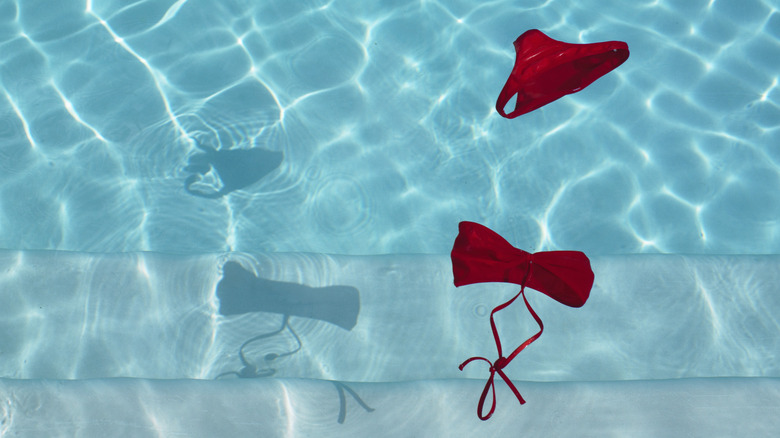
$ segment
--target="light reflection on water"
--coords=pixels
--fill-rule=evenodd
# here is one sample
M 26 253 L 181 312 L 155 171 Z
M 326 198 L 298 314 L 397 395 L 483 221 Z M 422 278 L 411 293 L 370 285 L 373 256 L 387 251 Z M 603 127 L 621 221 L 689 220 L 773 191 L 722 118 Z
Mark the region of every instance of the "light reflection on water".
M 15 249 L 50 249 L 107 252 L 146 250 L 191 253 L 223 251 L 296 251 L 353 254 L 448 252 L 459 219 L 482 221 L 521 246 L 536 249 L 573 248 L 592 254 L 651 252 L 690 253 L 778 253 L 780 202 L 780 149 L 778 67 L 780 52 L 777 4 L 755 0 L 734 8 L 734 2 L 645 2 L 593 7 L 595 2 L 546 1 L 520 6 L 512 2 L 475 3 L 411 2 L 389 9 L 353 1 L 276 4 L 249 2 L 93 2 L 41 7 L 25 2 L 3 2 L 0 25 L 0 151 L 3 176 L 0 182 L 0 246 Z M 563 41 L 588 42 L 616 39 L 627 41 L 633 54 L 625 64 L 584 91 L 513 121 L 502 120 L 491 107 L 514 61 L 511 41 L 526 28 L 541 28 Z M 227 150 L 248 152 L 236 160 L 225 159 Z M 280 153 L 279 165 L 263 165 Z
M 483 378 L 486 370 L 479 367 L 458 371 L 457 365 L 470 355 L 492 357 L 495 353 L 488 320 L 491 308 L 516 293 L 516 286 L 491 283 L 455 289 L 446 256 L 328 256 L 313 254 L 220 254 L 183 257 L 150 253 L 104 255 L 45 251 L 16 252 L 0 252 L 0 309 L 0 377 L 28 379 L 74 379 L 130 377 L 159 379 L 261 377 L 322 379 L 352 382 L 393 382 L 432 379 Z M 637 255 L 592 258 L 596 281 L 588 303 L 578 310 L 566 307 L 532 290 L 527 297 L 545 324 L 544 335 L 507 370 L 513 379 L 536 381 L 570 381 L 667 379 L 691 377 L 748 376 L 779 377 L 780 325 L 776 310 L 780 305 L 774 286 L 779 282 L 778 256 L 715 256 Z M 529 314 L 516 310 L 497 314 L 496 321 L 507 349 L 538 330 Z M 218 301 L 235 293 L 238 301 Z
M 658 379 L 731 376 L 779 376 L 778 256 L 725 257 L 706 254 L 777 254 L 780 241 L 780 88 L 780 7 L 776 0 L 618 2 L 594 0 L 367 2 L 360 0 L 261 2 L 246 0 L 45 2 L 0 0 L 0 249 L 0 302 L 0 431 L 34 430 L 48 418 L 60 432 L 112 424 L 172 432 L 193 424 L 204 435 L 230 434 L 229 426 L 249 425 L 259 436 L 310 430 L 344 436 L 343 422 L 376 432 L 376 417 L 400 418 L 419 435 L 466 433 L 429 419 L 429 405 L 456 414 L 475 401 L 452 395 L 470 384 L 477 395 L 487 370 L 474 367 L 459 373 L 456 365 L 471 354 L 494 357 L 487 318 L 495 303 L 516 292 L 515 286 L 490 284 L 454 289 L 447 256 L 402 256 L 398 253 L 448 253 L 460 219 L 485 223 L 525 250 L 578 249 L 591 255 L 597 279 L 590 300 L 583 309 L 568 309 L 530 290 L 529 299 L 545 322 L 545 335 L 506 371 L 538 392 L 521 419 L 573 417 L 561 411 L 555 385 L 528 382 Z M 513 121 L 501 120 L 492 107 L 513 62 L 512 40 L 528 28 L 541 28 L 557 39 L 574 42 L 627 40 L 633 54 L 626 64 L 583 91 Z M 228 262 L 240 265 L 256 288 L 248 290 L 274 309 L 222 315 L 218 295 Z M 670 394 L 683 394 L 681 412 L 692 412 L 688 397 L 712 398 L 713 387 L 690 381 L 669 381 L 654 415 L 663 415 Z M 771 384 L 741 381 L 737 397 L 729 390 L 727 410 L 746 423 L 739 409 L 755 405 Z M 497 317 L 506 344 L 536 331 L 531 319 L 508 313 Z M 214 422 L 198 412 L 223 412 L 234 421 Z M 578 392 L 579 407 L 599 398 L 591 390 Z M 114 378 L 216 379 L 221 381 L 143 380 Z M 47 382 L 16 379 L 103 379 Z M 356 257 L 322 254 L 396 254 Z M 701 255 L 631 255 L 640 252 Z
M 448 253 L 460 220 L 475 220 L 494 228 L 515 245 L 531 251 L 565 248 L 586 251 L 593 259 L 597 282 L 588 305 L 573 312 L 533 292 L 529 298 L 545 322 L 545 334 L 508 373 L 512 378 L 543 381 L 655 379 L 728 376 L 779 376 L 776 256 L 729 258 L 706 253 L 778 253 L 780 205 L 780 115 L 778 85 L 780 13 L 766 1 L 746 2 L 735 12 L 730 2 L 647 2 L 595 10 L 592 2 L 545 1 L 519 7 L 509 2 L 470 5 L 428 1 L 385 10 L 355 0 L 312 4 L 217 1 L 61 4 L 43 9 L 20 2 L 3 2 L 0 21 L 0 246 L 13 249 L 0 255 L 0 376 L 23 379 L 281 377 L 368 382 L 484 377 L 485 369 L 456 370 L 467 354 L 493 357 L 487 315 L 514 286 L 484 285 L 455 290 L 446 256 L 398 256 L 405 253 Z M 514 37 L 535 26 L 565 41 L 626 40 L 633 51 L 628 62 L 584 91 L 512 121 L 500 119 L 492 106 L 512 64 Z M 263 286 L 252 293 L 323 291 L 323 300 L 293 302 L 268 298 L 275 310 L 222 315 L 217 295 L 227 261 L 237 263 Z M 500 315 L 502 338 L 523 339 L 535 329 L 531 319 Z M 630 255 L 641 252 L 695 253 L 701 257 Z M 335 287 L 353 300 L 326 299 Z M 396 254 L 354 258 L 321 254 Z M 359 308 L 345 317 L 345 303 Z

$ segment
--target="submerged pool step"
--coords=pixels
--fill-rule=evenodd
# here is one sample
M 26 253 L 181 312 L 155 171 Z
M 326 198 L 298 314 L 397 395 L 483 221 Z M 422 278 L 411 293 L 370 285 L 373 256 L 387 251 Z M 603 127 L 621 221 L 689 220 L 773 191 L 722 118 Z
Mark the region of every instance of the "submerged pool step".
M 533 383 L 517 382 L 528 401 L 523 407 L 503 385 L 499 386 L 496 413 L 485 423 L 476 418 L 476 403 L 485 382 L 473 380 L 442 380 L 393 383 L 340 383 L 303 379 L 249 379 L 220 381 L 113 379 L 72 381 L 0 380 L 0 436 L 50 437 L 163 436 L 212 437 L 260 436 L 265 437 L 307 436 L 328 437 L 357 436 L 425 436 L 470 437 L 476 436 L 579 437 L 628 436 L 632 437 L 685 436 L 696 437 L 729 436 L 771 437 L 780 429 L 780 379 L 758 378 L 714 378 L 646 381 Z
M 233 377 L 283 377 L 368 382 L 487 377 L 488 367 L 478 361 L 460 372 L 457 365 L 473 355 L 495 359 L 496 351 L 489 323 L 490 310 L 516 293 L 516 285 L 484 284 L 454 288 L 448 255 L 331 256 L 316 254 L 223 254 L 180 256 L 150 253 L 99 254 L 34 251 L 4 251 L 0 253 L 0 376 L 11 378 L 79 379 L 121 377 L 167 379 Z M 544 334 L 505 369 L 512 379 L 544 381 L 626 380 L 724 376 L 747 377 L 780 377 L 780 319 L 780 256 L 717 256 L 633 255 L 592 257 L 595 282 L 589 301 L 581 308 L 570 308 L 530 289 L 527 297 L 545 324 Z M 517 303 L 498 314 L 497 325 L 506 350 L 512 349 L 538 330 L 523 303 Z

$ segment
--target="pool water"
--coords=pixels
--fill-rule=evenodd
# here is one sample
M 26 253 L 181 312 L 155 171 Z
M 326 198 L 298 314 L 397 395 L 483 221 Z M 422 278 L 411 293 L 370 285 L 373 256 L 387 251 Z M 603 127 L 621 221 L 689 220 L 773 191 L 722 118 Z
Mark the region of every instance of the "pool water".
M 707 386 L 720 377 L 770 379 L 763 407 L 780 409 L 777 275 L 780 259 L 780 0 L 648 0 L 412 1 L 86 0 L 82 1 L 0 0 L 0 332 L 0 432 L 25 431 L 19 407 L 59 397 L 58 388 L 29 389 L 25 382 L 73 381 L 87 386 L 61 386 L 66 401 L 87 403 L 93 391 L 123 394 L 168 410 L 164 391 L 229 398 L 236 390 L 247 404 L 253 387 L 268 395 L 268 434 L 306 434 L 291 419 L 300 393 L 340 400 L 338 424 L 358 423 L 373 431 L 379 417 L 395 426 L 402 417 L 417 427 L 450 417 L 411 417 L 400 406 L 425 397 L 427 412 L 446 412 L 444 398 L 464 399 L 470 416 L 488 371 L 473 364 L 463 373 L 456 366 L 470 355 L 495 356 L 488 320 L 491 309 L 517 292 L 514 286 L 492 284 L 454 289 L 448 255 L 462 220 L 482 223 L 525 251 L 578 250 L 590 256 L 597 279 L 589 302 L 581 309 L 566 308 L 535 293 L 528 297 L 545 322 L 545 333 L 507 373 L 540 392 L 536 406 L 561 406 L 555 391 L 576 395 L 580 389 L 550 383 L 704 378 L 708 382 L 649 387 L 667 398 L 691 384 L 691 403 L 724 388 Z M 533 27 L 567 43 L 625 40 L 632 53 L 626 62 L 585 89 L 513 120 L 501 118 L 493 107 L 516 59 L 512 41 Z M 502 339 L 525 339 L 537 329 L 519 303 L 515 313 L 501 318 Z M 633 397 L 618 386 L 586 386 L 587 400 L 600 407 Z M 495 428 L 512 428 L 517 403 L 502 386 Z M 574 431 L 565 420 L 523 424 L 533 431 Z M 762 418 L 747 401 L 736 408 L 746 427 Z M 309 425 L 335 417 L 315 406 L 304 409 Z M 758 391 L 754 381 L 734 386 L 735 402 Z M 171 380 L 163 385 L 118 381 L 124 378 Z M 136 412 L 128 404 L 106 412 L 118 425 L 118 411 Z M 188 387 L 181 379 L 211 380 L 210 386 Z M 39 414 L 54 419 L 59 408 L 49 406 Z M 183 424 L 154 430 L 187 431 Z M 631 410 L 614 415 L 641 418 Z
M 520 246 L 536 250 L 570 248 L 591 254 L 668 253 L 772 254 L 780 248 L 780 191 L 780 115 L 778 86 L 780 18 L 776 1 L 577 2 L 407 2 L 367 7 L 360 1 L 303 2 L 173 1 L 2 2 L 0 139 L 3 167 L 0 248 L 103 252 L 157 251 L 192 254 L 224 251 L 305 252 L 340 254 L 447 253 L 459 220 L 483 222 Z M 556 39 L 570 42 L 627 41 L 632 54 L 627 62 L 583 91 L 513 121 L 500 118 L 492 108 L 514 62 L 513 40 L 528 28 L 541 28 Z

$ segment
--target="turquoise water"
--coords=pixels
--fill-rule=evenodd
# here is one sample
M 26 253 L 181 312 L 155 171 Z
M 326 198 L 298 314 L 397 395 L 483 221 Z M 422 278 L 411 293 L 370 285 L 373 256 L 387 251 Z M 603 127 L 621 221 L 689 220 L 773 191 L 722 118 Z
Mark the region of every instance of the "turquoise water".
M 686 253 L 779 254 L 780 234 L 780 7 L 767 1 L 587 2 L 407 2 L 368 6 L 362 1 L 266 2 L 246 1 L 0 2 L 0 235 L 2 331 L 0 375 L 16 378 L 92 378 L 97 377 L 212 378 L 241 368 L 241 346 L 256 335 L 271 334 L 246 348 L 259 365 L 267 353 L 280 355 L 275 376 L 370 381 L 481 377 L 483 369 L 461 373 L 453 366 L 466 354 L 493 355 L 487 315 L 514 286 L 453 289 L 448 254 L 460 220 L 480 221 L 526 250 L 575 249 L 589 254 Z M 530 360 L 538 365 L 512 372 L 531 380 L 624 379 L 777 375 L 766 363 L 774 357 L 777 305 L 764 285 L 773 283 L 772 269 L 732 259 L 682 260 L 679 268 L 665 260 L 625 258 L 630 273 L 646 269 L 648 286 L 630 280 L 612 259 L 595 260 L 594 298 L 580 315 L 595 328 L 587 341 L 567 332 L 569 309 L 532 299 L 551 326 Z M 492 108 L 514 62 L 513 40 L 528 28 L 537 28 L 568 42 L 627 41 L 632 54 L 628 61 L 584 90 L 514 120 L 503 119 Z M 680 314 L 698 322 L 673 344 L 677 350 L 714 343 L 686 364 L 658 358 L 650 331 L 676 324 Z M 254 290 L 235 299 L 239 308 L 269 290 L 306 297 L 296 304 L 273 297 L 239 314 L 220 313 L 220 282 L 242 285 L 241 276 L 251 277 Z M 668 304 L 647 313 L 642 344 L 616 337 L 602 315 L 629 314 L 618 333 L 636 339 L 634 306 L 647 296 Z M 571 371 L 563 371 L 555 352 L 569 341 Z M 535 329 L 531 320 L 517 320 L 516 338 Z M 321 254 L 385 255 L 390 258 L 332 258 Z M 747 336 L 740 320 L 748 313 L 757 318 Z M 409 253 L 433 253 L 441 257 L 406 259 Z M 235 275 L 224 274 L 226 261 L 237 261 Z M 367 356 L 345 363 L 343 351 Z M 740 290 L 739 306 L 730 304 L 734 287 Z M 160 347 L 149 353 L 148 339 L 157 339 Z M 342 287 L 336 299 L 324 287 Z
M 590 254 L 665 253 L 779 253 L 780 245 L 780 2 L 763 0 L 470 2 L 466 1 L 385 2 L 339 1 L 272 2 L 207 0 L 46 2 L 3 0 L 0 11 L 0 248 L 105 252 L 150 251 L 188 253 L 231 251 L 361 254 L 449 252 L 460 219 L 482 222 L 526 250 L 574 248 Z M 627 62 L 583 91 L 514 120 L 503 120 L 492 108 L 514 62 L 513 39 L 529 28 L 540 28 L 554 38 L 570 42 L 627 41 L 632 54 Z
M 203 0 L 0 0 L 0 435 L 106 436 L 108 428 L 194 436 L 308 436 L 427 435 L 502 436 L 522 430 L 532 437 L 587 433 L 597 436 L 670 436 L 732 430 L 769 437 L 776 428 L 780 293 L 780 0 L 529 0 L 525 1 Z M 518 292 L 517 286 L 490 283 L 454 288 L 449 253 L 461 220 L 483 223 L 528 251 L 570 249 L 588 254 L 596 279 L 585 307 L 573 309 L 528 289 L 528 299 L 545 323 L 544 335 L 505 369 L 529 402 L 521 408 L 503 382 L 497 381 L 498 408 L 492 421 L 481 424 L 473 412 L 489 371 L 485 365 L 457 368 L 468 356 L 496 357 L 489 311 Z M 584 90 L 514 120 L 502 119 L 493 108 L 514 62 L 513 40 L 532 27 L 566 42 L 626 41 L 632 53 L 628 61 Z M 515 304 L 495 318 L 507 351 L 539 330 L 522 305 Z

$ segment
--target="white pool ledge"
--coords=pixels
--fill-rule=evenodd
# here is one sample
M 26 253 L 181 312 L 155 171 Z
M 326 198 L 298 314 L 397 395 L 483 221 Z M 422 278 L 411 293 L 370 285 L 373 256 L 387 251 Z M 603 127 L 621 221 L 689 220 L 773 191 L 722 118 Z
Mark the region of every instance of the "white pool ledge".
M 517 381 L 528 401 L 521 407 L 506 388 L 499 388 L 497 412 L 486 423 L 477 419 L 475 408 L 484 382 L 472 380 L 439 380 L 390 383 L 351 383 L 347 385 L 371 411 L 364 409 L 346 389 L 342 403 L 337 386 L 331 382 L 305 379 L 249 379 L 222 381 L 116 379 L 68 381 L 29 381 L 0 379 L 0 435 L 32 437 L 178 436 L 197 437 L 232 436 L 292 437 L 393 436 L 437 436 L 458 437 L 485 436 L 564 437 L 643 437 L 676 436 L 703 437 L 724 436 L 771 437 L 780 429 L 780 379 L 760 378 L 714 378 L 646 381 L 533 383 Z

